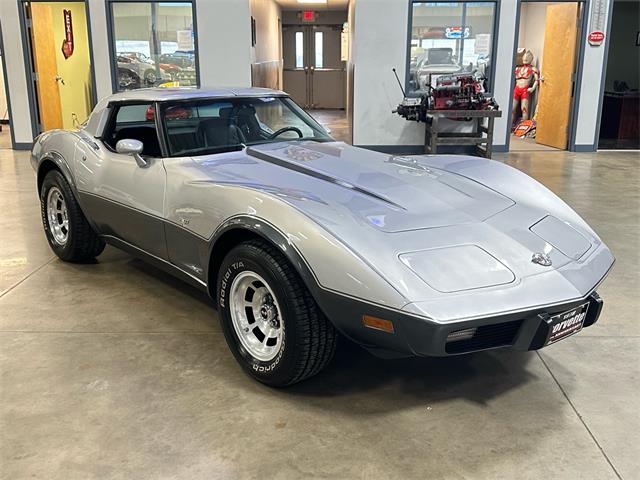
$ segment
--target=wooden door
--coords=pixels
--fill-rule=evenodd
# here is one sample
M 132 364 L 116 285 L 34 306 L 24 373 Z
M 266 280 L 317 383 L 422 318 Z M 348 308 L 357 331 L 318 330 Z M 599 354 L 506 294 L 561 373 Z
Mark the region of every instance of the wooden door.
M 542 144 L 562 149 L 567 149 L 573 92 L 573 73 L 575 69 L 578 16 L 578 3 L 561 3 L 547 6 L 542 66 L 541 73 L 543 80 L 540 85 L 540 92 L 537 110 L 537 121 L 536 142 Z
M 59 87 L 57 79 L 58 71 L 56 59 L 56 48 L 54 35 L 52 14 L 50 6 L 39 2 L 30 2 L 30 17 L 32 22 L 31 31 L 31 42 L 35 71 L 37 75 L 36 88 L 41 123 L 44 131 L 63 127 Z

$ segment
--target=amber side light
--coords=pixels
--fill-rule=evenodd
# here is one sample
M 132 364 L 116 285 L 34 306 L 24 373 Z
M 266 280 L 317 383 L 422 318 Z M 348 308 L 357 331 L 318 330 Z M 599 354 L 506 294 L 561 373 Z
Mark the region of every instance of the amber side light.
M 363 315 L 362 319 L 365 326 L 371 328 L 383 331 L 389 333 L 393 333 L 395 332 L 393 323 L 391 321 L 372 316 L 367 315 Z

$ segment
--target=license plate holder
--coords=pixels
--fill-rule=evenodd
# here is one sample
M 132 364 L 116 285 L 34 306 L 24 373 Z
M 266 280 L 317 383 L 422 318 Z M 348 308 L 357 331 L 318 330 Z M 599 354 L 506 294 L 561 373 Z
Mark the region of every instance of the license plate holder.
M 582 330 L 589 306 L 589 301 L 582 304 L 571 309 L 552 316 L 546 320 L 549 327 L 549 333 L 545 345 L 555 343 L 572 335 Z

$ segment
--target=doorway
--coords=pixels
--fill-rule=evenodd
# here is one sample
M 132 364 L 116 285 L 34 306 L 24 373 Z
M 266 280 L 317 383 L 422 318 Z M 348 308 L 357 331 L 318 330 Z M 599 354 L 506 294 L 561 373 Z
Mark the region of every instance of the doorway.
M 598 148 L 603 149 L 640 149 L 640 56 L 638 52 L 640 48 L 640 30 L 637 22 L 640 17 L 640 3 L 634 2 L 615 0 L 612 6 L 611 32 L 609 37 L 604 92 L 600 125 Z
M 284 25 L 282 29 L 283 43 L 283 80 L 284 90 L 292 96 L 294 100 L 306 109 L 345 109 L 345 83 L 346 79 L 345 68 L 341 53 L 341 42 L 342 26 L 336 25 Z
M 553 151 L 570 149 L 572 141 L 575 98 L 581 45 L 580 39 L 584 20 L 584 2 L 554 2 L 522 1 L 520 11 L 515 68 L 515 80 L 512 92 L 510 151 Z
M 30 57 L 28 77 L 31 81 L 31 93 L 34 122 L 34 134 L 57 128 L 76 129 L 84 122 L 93 108 L 94 98 L 90 47 L 89 41 L 87 12 L 83 1 L 28 1 L 22 3 L 24 24 L 27 48 Z

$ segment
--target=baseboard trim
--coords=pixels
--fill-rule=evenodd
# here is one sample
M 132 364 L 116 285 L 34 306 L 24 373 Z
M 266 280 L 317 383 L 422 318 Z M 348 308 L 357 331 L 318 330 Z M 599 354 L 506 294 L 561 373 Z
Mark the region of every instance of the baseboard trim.
M 595 145 L 586 145 L 582 144 L 584 145 L 574 145 L 574 147 L 573 151 L 580 153 L 596 152 L 597 150 L 597 146 Z
M 12 149 L 17 150 L 31 150 L 33 145 L 31 142 L 16 142 L 12 145 Z
M 501 145 L 493 145 L 492 148 L 492 152 L 497 153 L 505 153 L 509 152 L 509 149 L 507 145 L 505 144 Z

